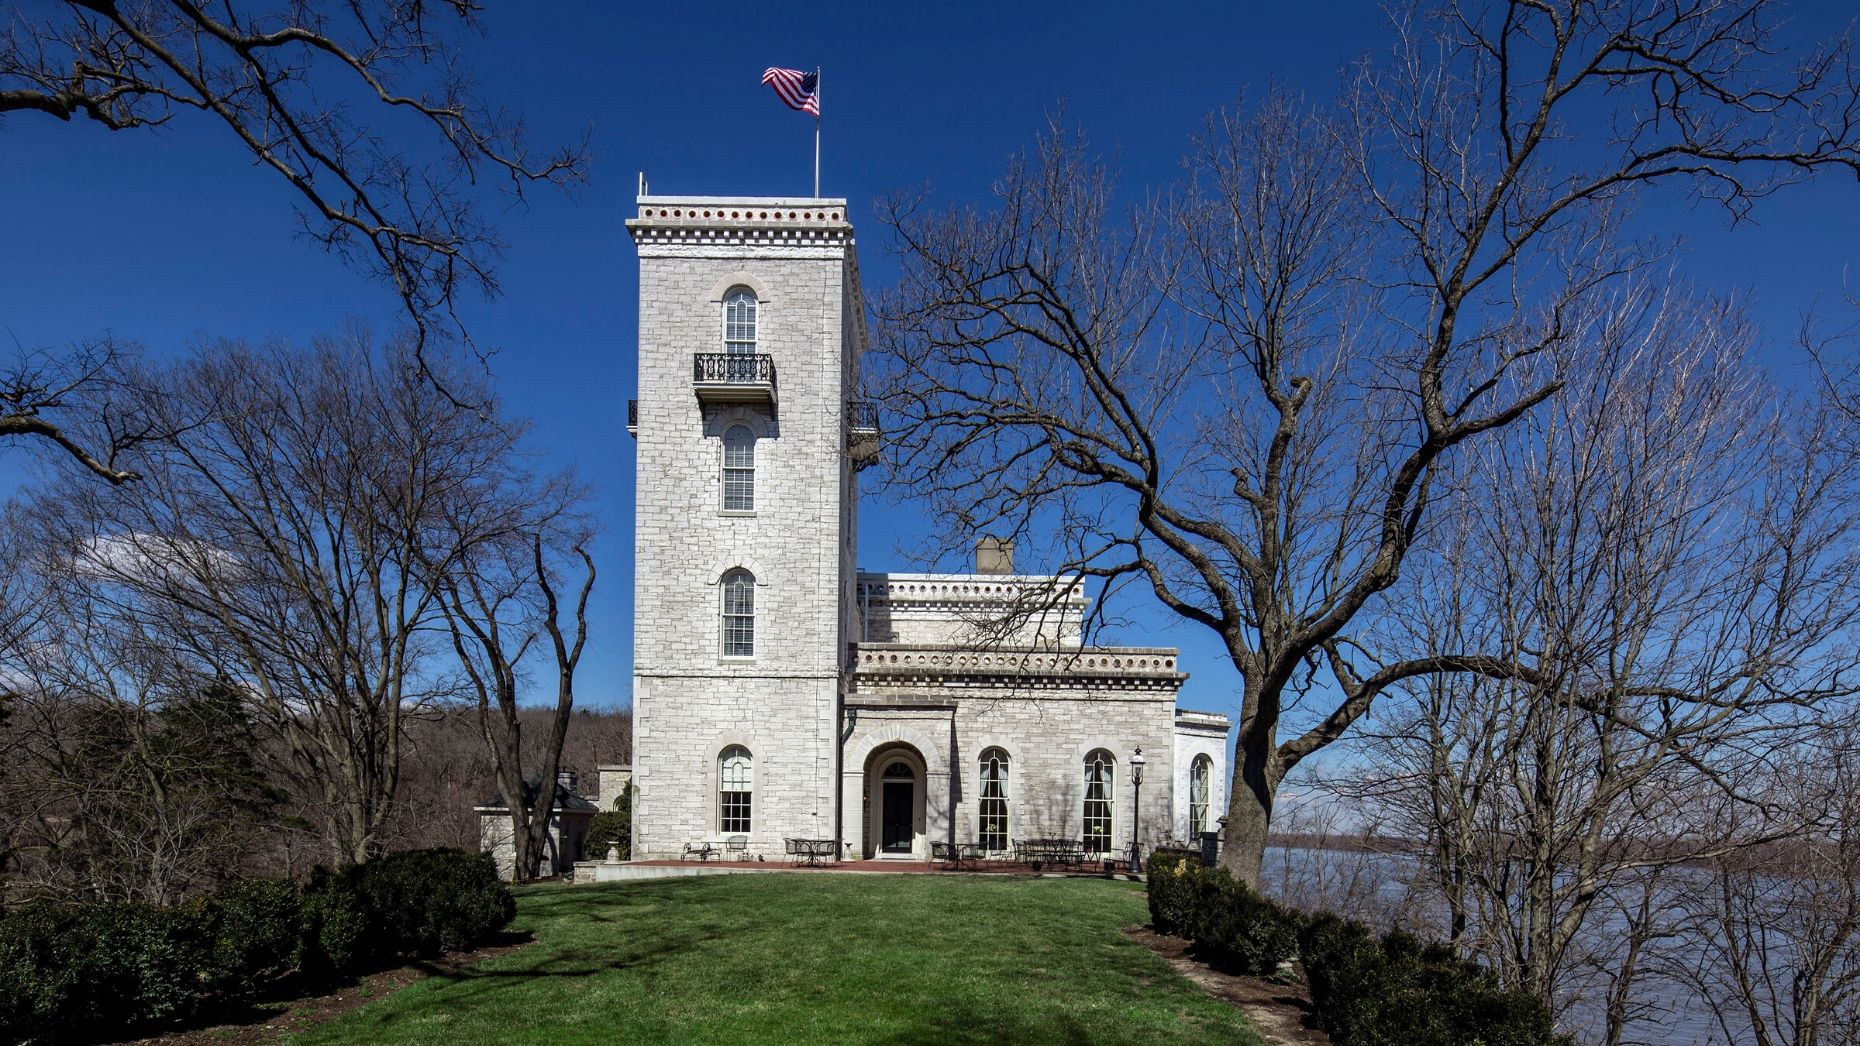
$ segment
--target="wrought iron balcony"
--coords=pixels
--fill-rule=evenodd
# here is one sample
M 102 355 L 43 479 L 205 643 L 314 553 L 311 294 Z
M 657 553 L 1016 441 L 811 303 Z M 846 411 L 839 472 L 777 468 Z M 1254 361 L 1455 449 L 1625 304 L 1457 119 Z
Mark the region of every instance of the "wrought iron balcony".
M 627 431 L 632 435 L 637 436 L 638 414 L 638 399 L 630 399 L 628 403 L 627 418 Z
M 764 354 L 720 353 L 696 353 L 694 357 L 694 372 L 693 387 L 700 399 L 709 402 L 774 402 L 776 390 L 775 369 L 772 356 Z
M 869 401 L 851 401 L 846 404 L 847 450 L 857 470 L 878 462 L 881 441 L 877 404 Z

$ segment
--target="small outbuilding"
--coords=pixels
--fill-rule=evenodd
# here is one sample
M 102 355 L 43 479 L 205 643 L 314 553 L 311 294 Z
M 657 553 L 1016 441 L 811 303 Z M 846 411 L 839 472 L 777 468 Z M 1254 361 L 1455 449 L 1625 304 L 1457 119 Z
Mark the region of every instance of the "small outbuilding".
M 545 876 L 569 873 L 577 860 L 582 860 L 591 819 L 598 810 L 597 805 L 578 793 L 578 774 L 570 769 L 558 773 L 554 808 L 548 825 L 540 871 Z M 507 881 L 515 880 L 515 849 L 509 809 L 501 795 L 493 794 L 473 808 L 480 818 L 480 849 L 493 855 L 501 877 Z M 534 779 L 525 783 L 524 801 L 526 805 L 535 802 L 540 781 Z

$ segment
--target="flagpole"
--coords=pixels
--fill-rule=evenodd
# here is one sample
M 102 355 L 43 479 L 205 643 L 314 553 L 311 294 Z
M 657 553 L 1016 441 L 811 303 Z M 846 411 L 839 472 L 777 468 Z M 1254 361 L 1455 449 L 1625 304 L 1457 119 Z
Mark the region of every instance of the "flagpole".
M 814 164 L 814 198 L 820 198 L 820 117 L 817 111 L 816 116 L 816 134 Z M 817 66 L 815 89 L 815 101 L 817 110 L 820 104 L 820 89 L 821 69 Z

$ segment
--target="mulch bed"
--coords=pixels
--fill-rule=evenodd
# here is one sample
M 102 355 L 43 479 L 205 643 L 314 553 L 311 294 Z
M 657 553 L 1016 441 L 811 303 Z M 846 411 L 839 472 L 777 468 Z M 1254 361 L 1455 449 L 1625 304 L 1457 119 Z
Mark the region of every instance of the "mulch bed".
M 1305 986 L 1223 973 L 1189 955 L 1189 942 L 1181 938 L 1160 934 L 1146 926 L 1131 926 L 1122 930 L 1127 937 L 1162 957 L 1178 972 L 1212 996 L 1235 1005 L 1244 1012 L 1267 1042 L 1281 1046 L 1330 1046 L 1331 1039 L 1316 1026 L 1314 1009 Z
M 448 975 L 487 960 L 514 952 L 534 942 L 528 933 L 502 933 L 477 949 L 380 970 L 342 984 L 322 987 L 303 995 L 301 986 L 286 982 L 259 996 L 202 1014 L 187 1027 L 152 1038 L 128 1040 L 139 1045 L 190 1046 L 232 1043 L 273 1043 L 336 1018 L 429 976 Z

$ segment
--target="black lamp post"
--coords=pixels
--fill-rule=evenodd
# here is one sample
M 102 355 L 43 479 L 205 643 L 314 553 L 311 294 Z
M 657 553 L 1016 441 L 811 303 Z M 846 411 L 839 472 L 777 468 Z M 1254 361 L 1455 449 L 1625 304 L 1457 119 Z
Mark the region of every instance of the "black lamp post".
M 1135 873 L 1141 870 L 1141 861 L 1139 835 L 1141 808 L 1140 800 L 1144 769 L 1146 761 L 1139 746 L 1135 750 L 1130 762 L 1133 791 L 1133 817 L 1132 844 L 1130 850 L 1130 870 Z

